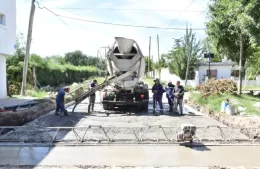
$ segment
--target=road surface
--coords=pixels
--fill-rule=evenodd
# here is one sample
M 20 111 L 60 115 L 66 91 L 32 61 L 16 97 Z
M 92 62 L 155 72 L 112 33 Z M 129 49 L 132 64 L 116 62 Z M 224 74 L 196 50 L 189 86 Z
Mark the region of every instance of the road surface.
M 260 147 L 256 146 L 208 146 L 202 145 L 199 147 L 189 147 L 174 145 L 155 145 L 151 146 L 145 145 L 123 145 L 111 146 L 107 145 L 97 146 L 65 146 L 45 147 L 39 147 L 30 145 L 32 147 L 18 146 L 0 146 L 0 165 L 0 169 L 9 165 L 41 165 L 38 169 L 45 168 L 55 169 L 55 167 L 76 169 L 80 165 L 86 168 L 93 166 L 117 166 L 126 168 L 130 166 L 147 167 L 181 167 L 185 166 L 202 167 L 206 167 L 215 165 L 228 166 L 244 166 L 253 167 L 260 166 L 260 162 L 258 154 L 260 154 Z M 0 137 L 10 140 L 29 139 L 39 142 L 47 138 L 51 139 L 50 135 L 56 132 L 40 130 L 46 127 L 81 127 L 91 125 L 97 125 L 119 127 L 126 127 L 117 132 L 117 138 L 120 139 L 134 137 L 132 133 L 126 129 L 132 127 L 156 125 L 180 127 L 184 123 L 190 123 L 198 126 L 217 125 L 226 127 L 217 121 L 198 113 L 191 112 L 192 110 L 185 109 L 185 116 L 178 116 L 167 113 L 168 107 L 165 99 L 164 102 L 165 115 L 153 116 L 152 105 L 149 106 L 149 111 L 145 112 L 137 112 L 129 109 L 129 114 L 117 112 L 108 116 L 105 113 L 97 96 L 97 103 L 93 114 L 87 115 L 87 99 L 80 104 L 76 109 L 75 113 L 70 114 L 66 117 L 62 117 L 54 116 L 54 111 L 26 125 L 26 128 L 21 128 Z M 153 129 L 146 134 L 146 138 L 163 138 L 163 134 L 161 130 Z M 58 139 L 76 139 L 72 131 L 64 131 L 57 134 Z M 221 134 L 218 129 L 212 128 L 206 132 L 206 138 L 220 138 Z M 95 129 L 88 132 L 88 138 L 95 138 L 100 137 L 100 131 Z M 238 139 L 247 137 L 238 132 L 233 136 Z M 197 135 L 203 135 L 202 131 L 198 130 Z M 8 166 L 14 169 L 18 166 Z

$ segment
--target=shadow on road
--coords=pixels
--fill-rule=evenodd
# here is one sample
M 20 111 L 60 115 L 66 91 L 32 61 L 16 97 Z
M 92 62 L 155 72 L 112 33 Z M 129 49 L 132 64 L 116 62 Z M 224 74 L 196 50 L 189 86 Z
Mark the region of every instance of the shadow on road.
M 205 145 L 201 143 L 196 143 L 196 145 L 194 145 L 191 143 L 181 143 L 180 145 L 185 147 L 188 148 L 189 148 L 196 151 L 211 151 L 211 149 L 210 149 Z

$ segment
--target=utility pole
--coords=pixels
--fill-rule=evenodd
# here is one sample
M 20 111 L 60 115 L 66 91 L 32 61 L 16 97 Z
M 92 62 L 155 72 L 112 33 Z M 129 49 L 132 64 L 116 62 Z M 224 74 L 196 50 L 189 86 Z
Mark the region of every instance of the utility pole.
M 238 91 L 238 95 L 241 95 L 242 91 L 242 74 L 243 70 L 242 65 L 243 56 L 244 48 L 243 36 L 241 32 L 240 39 L 240 54 L 239 67 L 240 71 L 239 69 L 239 80 Z
M 149 51 L 148 64 L 148 77 L 150 76 L 149 72 L 150 73 L 151 62 L 150 58 L 151 60 L 150 56 L 151 58 L 151 35 L 149 38 Z
M 152 78 L 156 77 L 155 76 L 155 69 L 153 69 L 152 72 Z M 151 59 L 153 63 L 154 59 L 153 55 L 150 57 L 153 59 Z
M 185 77 L 185 88 L 187 86 L 188 76 L 189 71 L 190 59 L 192 54 L 193 42 L 193 38 L 192 38 L 190 46 L 190 48 L 187 60 L 186 74 Z
M 161 72 L 160 63 L 160 59 L 159 46 L 159 36 L 157 33 L 157 40 L 158 54 L 158 59 L 159 73 L 159 80 L 161 80 Z
M 34 85 L 34 89 L 37 90 L 37 80 L 36 69 L 37 68 L 33 67 L 33 73 Z
M 96 67 L 99 68 L 100 67 L 101 68 L 100 64 L 101 66 L 99 56 L 99 50 L 97 50 L 97 57 L 96 55 L 97 59 Z M 101 77 L 101 72 L 99 73 L 100 75 Z
M 35 0 L 32 0 L 31 7 L 29 22 L 28 31 L 26 47 L 26 53 L 24 59 L 23 76 L 22 86 L 21 91 L 21 95 L 25 95 L 27 75 L 28 69 L 28 64 L 30 49 L 32 36 L 32 32 L 33 22 L 35 10 Z

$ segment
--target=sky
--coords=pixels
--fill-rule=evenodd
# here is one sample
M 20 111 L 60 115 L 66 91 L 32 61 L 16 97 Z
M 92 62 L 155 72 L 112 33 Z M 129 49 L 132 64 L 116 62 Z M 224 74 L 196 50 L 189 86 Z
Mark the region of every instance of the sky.
M 31 53 L 36 53 L 42 56 L 63 55 L 68 52 L 79 50 L 88 55 L 97 56 L 97 51 L 100 50 L 100 55 L 104 55 L 105 49 L 100 47 L 108 46 L 112 45 L 116 36 L 130 38 L 136 40 L 144 55 L 148 56 L 149 50 L 149 36 L 151 36 L 151 54 L 155 60 L 158 58 L 157 35 L 159 35 L 159 54 L 167 53 L 172 47 L 174 41 L 173 38 L 179 38 L 184 36 L 186 30 L 162 29 L 154 29 L 131 27 L 126 27 L 93 23 L 58 17 L 45 9 L 39 9 L 37 3 L 34 17 L 32 38 Z M 55 13 L 60 15 L 84 20 L 88 20 L 121 24 L 142 25 L 160 27 L 185 28 L 187 24 L 193 28 L 205 28 L 206 17 L 208 0 L 109 0 L 38 0 L 41 7 L 46 7 Z M 23 33 L 26 37 L 27 33 L 29 18 L 31 4 L 31 0 L 16 0 L 17 10 L 17 33 Z M 205 30 L 194 30 L 199 41 L 205 38 Z

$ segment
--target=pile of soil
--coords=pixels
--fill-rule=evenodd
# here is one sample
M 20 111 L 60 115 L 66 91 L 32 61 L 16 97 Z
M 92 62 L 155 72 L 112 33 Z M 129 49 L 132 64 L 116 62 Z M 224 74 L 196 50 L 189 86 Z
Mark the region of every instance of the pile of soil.
M 0 126 L 20 126 L 25 124 L 41 116 L 46 114 L 55 109 L 56 105 L 55 102 L 49 99 L 44 99 L 39 101 L 39 104 L 36 104 L 36 105 L 29 108 L 22 109 L 15 112 L 10 111 L 4 112 L 0 112 Z

